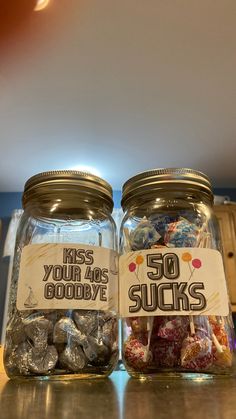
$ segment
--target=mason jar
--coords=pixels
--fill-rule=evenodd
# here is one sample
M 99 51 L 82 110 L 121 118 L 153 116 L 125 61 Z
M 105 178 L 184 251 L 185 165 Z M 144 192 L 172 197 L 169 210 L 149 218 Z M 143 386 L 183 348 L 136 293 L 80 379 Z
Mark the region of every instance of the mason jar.
M 123 319 L 123 360 L 129 374 L 134 377 L 158 377 L 169 376 L 191 378 L 198 376 L 205 378 L 216 376 L 233 374 L 233 357 L 235 345 L 233 325 L 222 259 L 219 231 L 212 207 L 213 195 L 210 181 L 206 175 L 194 170 L 182 168 L 172 168 L 148 171 L 134 176 L 124 184 L 122 194 L 122 207 L 125 212 L 121 227 L 119 275 L 120 279 L 120 312 Z
M 118 354 L 117 304 L 118 296 L 117 276 L 118 272 L 116 227 L 111 215 L 113 203 L 111 186 L 104 180 L 91 174 L 75 171 L 54 171 L 36 174 L 26 182 L 23 195 L 23 212 L 17 233 L 6 333 L 4 352 L 4 364 L 6 372 L 10 378 L 24 377 L 68 379 L 73 378 L 101 377 L 109 375 L 116 365 Z

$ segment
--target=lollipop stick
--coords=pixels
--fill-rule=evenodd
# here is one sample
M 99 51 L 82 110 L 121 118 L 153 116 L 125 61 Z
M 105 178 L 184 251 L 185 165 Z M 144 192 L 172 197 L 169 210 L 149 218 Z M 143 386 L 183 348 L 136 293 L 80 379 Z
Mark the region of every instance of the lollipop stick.
M 190 331 L 191 335 L 195 335 L 195 328 L 194 324 L 193 317 L 192 315 L 189 316 L 190 324 Z
M 150 317 L 148 317 L 147 322 L 148 338 L 148 344 L 147 342 L 146 350 L 144 358 L 145 363 L 147 361 L 148 355 L 150 344 L 151 336 L 153 327 L 153 323 L 154 317 L 152 316 Z
M 125 239 L 124 248 L 125 252 L 131 251 L 130 250 L 130 243 L 129 232 L 128 228 L 124 228 L 123 231 L 124 231 L 124 235 Z
M 188 260 L 188 265 L 190 272 L 191 276 L 190 277 L 191 279 L 192 274 L 192 270 L 189 262 Z
M 195 270 L 195 267 L 191 272 L 191 274 L 188 280 L 188 282 L 191 278 Z
M 223 352 L 223 349 L 216 337 L 214 333 L 212 331 L 212 339 L 215 345 L 218 352 L 221 353 Z

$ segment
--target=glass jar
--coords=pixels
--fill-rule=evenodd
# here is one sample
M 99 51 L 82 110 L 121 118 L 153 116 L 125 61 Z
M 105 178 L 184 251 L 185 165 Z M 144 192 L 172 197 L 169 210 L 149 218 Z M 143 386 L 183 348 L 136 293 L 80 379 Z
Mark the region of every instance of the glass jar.
M 26 182 L 23 197 L 23 206 L 24 210 L 17 233 L 8 315 L 4 353 L 4 366 L 9 377 L 61 378 L 82 378 L 108 376 L 117 364 L 118 350 L 117 303 L 117 244 L 116 227 L 111 215 L 113 207 L 112 190 L 109 184 L 97 176 L 77 171 L 54 171 L 37 174 Z
M 125 212 L 121 227 L 119 276 L 120 280 L 120 312 L 123 319 L 123 360 L 129 374 L 134 377 L 157 377 L 169 376 L 191 378 L 198 376 L 207 378 L 217 375 L 233 374 L 233 356 L 235 345 L 233 325 L 222 259 L 218 226 L 212 208 L 213 196 L 209 179 L 203 173 L 189 169 L 170 168 L 148 171 L 134 176 L 123 185 L 122 207 Z

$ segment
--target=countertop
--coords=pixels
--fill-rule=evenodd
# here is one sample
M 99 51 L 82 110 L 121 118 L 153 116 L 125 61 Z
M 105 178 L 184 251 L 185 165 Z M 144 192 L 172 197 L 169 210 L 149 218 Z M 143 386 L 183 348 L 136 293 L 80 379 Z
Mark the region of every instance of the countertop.
M 115 371 L 109 378 L 96 380 L 48 381 L 39 381 L 31 380 L 19 381 L 8 380 L 4 372 L 0 373 L 0 419 L 43 419 L 47 418 L 54 419 L 79 419 L 90 418 L 101 419 L 105 418 L 114 419 L 139 419 L 143 418 L 148 419 L 184 418 L 199 419 L 203 418 L 222 419 L 236 419 L 236 378 L 219 378 L 212 380 L 195 380 L 171 379 L 144 381 L 130 378 L 125 371 Z

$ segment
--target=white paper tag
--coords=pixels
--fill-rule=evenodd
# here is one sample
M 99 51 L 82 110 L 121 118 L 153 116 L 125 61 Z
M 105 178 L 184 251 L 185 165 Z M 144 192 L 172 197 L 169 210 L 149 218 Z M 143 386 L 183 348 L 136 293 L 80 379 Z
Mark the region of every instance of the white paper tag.
M 117 311 L 118 301 L 118 258 L 117 253 L 110 249 L 74 243 L 46 243 L 42 244 L 33 244 L 25 246 L 22 251 L 17 294 L 17 310 L 42 309 L 78 309 L 101 310 L 113 310 Z
M 212 249 L 196 248 L 159 248 L 157 249 L 143 250 L 130 252 L 120 256 L 119 267 L 120 311 L 121 316 L 125 317 L 159 315 L 212 315 L 227 316 L 229 312 L 229 302 L 222 258 L 220 252 Z

